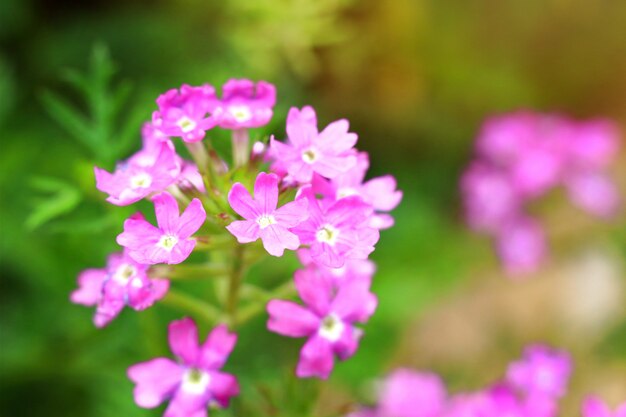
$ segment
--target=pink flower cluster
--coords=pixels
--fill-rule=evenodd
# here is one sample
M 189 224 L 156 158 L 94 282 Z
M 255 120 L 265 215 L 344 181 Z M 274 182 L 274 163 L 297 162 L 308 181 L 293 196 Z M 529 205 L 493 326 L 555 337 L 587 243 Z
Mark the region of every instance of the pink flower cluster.
M 243 219 L 232 223 L 227 227 L 240 243 L 250 243 L 260 238 L 268 254 L 281 257 L 286 249 L 295 250 L 304 246 L 299 252 L 304 268 L 294 274 L 295 287 L 305 306 L 289 301 L 273 300 L 266 306 L 269 314 L 268 329 L 287 337 L 304 337 L 308 339 L 301 351 L 296 373 L 300 377 L 327 378 L 333 369 L 335 357 L 344 360 L 353 356 L 363 332 L 354 324 L 366 322 L 376 309 L 377 299 L 369 290 L 374 269 L 368 258 L 379 238 L 379 230 L 391 226 L 394 220 L 386 213 L 398 205 L 402 197 L 393 177 L 386 176 L 364 181 L 369 164 L 367 153 L 355 150 L 357 135 L 350 132 L 347 120 L 334 121 L 319 133 L 315 111 L 308 106 L 301 109 L 293 108 L 288 112 L 286 144 L 272 139 L 269 151 L 272 174 L 260 173 L 255 181 L 253 197 L 240 182 L 233 186 L 227 198 L 231 206 Z M 277 208 L 279 192 L 297 188 L 295 200 Z
M 473 229 L 491 235 L 495 240 L 498 254 L 507 270 L 513 273 L 531 272 L 540 264 L 547 250 L 544 233 L 539 223 L 526 212 L 527 205 L 556 187 L 563 186 L 574 204 L 587 212 L 605 218 L 615 215 L 619 208 L 619 193 L 607 174 L 607 170 L 619 146 L 619 136 L 616 126 L 605 120 L 594 120 L 577 122 L 561 116 L 520 112 L 487 119 L 476 141 L 476 155 L 461 178 L 461 185 L 467 222 Z
M 384 382 L 380 391 L 378 404 L 375 408 L 363 409 L 349 415 L 349 417 L 500 417 L 504 416 L 519 417 L 552 417 L 558 414 L 558 400 L 565 394 L 571 371 L 571 361 L 568 353 L 539 345 L 534 345 L 526 348 L 521 359 L 510 364 L 504 378 L 480 391 L 468 393 L 447 394 L 445 385 L 439 376 L 433 373 L 417 372 L 407 369 L 399 369 L 390 374 Z
M 289 110 L 286 142 L 271 139 L 270 147 L 255 146 L 250 155 L 248 130 L 269 123 L 277 95 L 272 84 L 232 79 L 224 85 L 222 98 L 217 97 L 213 86 L 183 86 L 160 95 L 156 101 L 158 108 L 142 130 L 143 148 L 117 166 L 113 173 L 95 167 L 96 185 L 110 203 L 123 206 L 146 198 L 154 204 L 156 227 L 139 212 L 127 219 L 117 240 L 124 253 L 111 255 L 106 269 L 90 269 L 79 274 L 79 288 L 70 295 L 74 303 L 97 307 L 94 321 L 99 328 L 110 322 L 127 305 L 138 311 L 165 297 L 171 283 L 160 274 L 185 269 L 151 267 L 157 264 L 177 265 L 187 260 L 200 241 L 213 242 L 212 251 L 221 251 L 220 257 L 246 269 L 243 251 L 233 250 L 231 233 L 241 245 L 260 240 L 269 255 L 280 257 L 288 250 L 296 251 L 303 267 L 292 277 L 303 305 L 290 301 L 273 299 L 267 304 L 268 330 L 290 337 L 307 337 L 296 371 L 297 376 L 327 378 L 333 369 L 335 359 L 344 360 L 355 354 L 363 332 L 357 325 L 366 323 L 377 307 L 377 297 L 369 291 L 375 268 L 369 257 L 379 239 L 379 231 L 394 224 L 389 213 L 403 198 L 392 175 L 364 180 L 369 166 L 368 155 L 355 149 L 357 134 L 350 132 L 347 120 L 339 120 L 318 131 L 315 111 L 310 107 Z M 169 344 L 177 360 L 158 358 L 129 367 L 128 376 L 135 383 L 134 400 L 140 407 L 153 408 L 168 400 L 165 417 L 206 417 L 208 406 L 225 407 L 240 390 L 235 376 L 220 371 L 238 339 L 224 324 L 216 326 L 203 344 L 198 344 L 198 329 L 189 317 L 169 324 Z M 218 127 L 233 130 L 233 164 L 229 166 L 204 140 L 208 130 Z M 181 137 L 198 166 L 178 156 L 173 137 Z M 233 309 L 224 303 L 225 312 L 217 318 L 233 326 L 239 323 Z M 243 185 L 253 183 L 246 175 L 259 169 L 268 162 L 270 172 L 258 172 L 251 192 Z M 238 278 L 232 273 L 228 295 L 236 305 Z M 190 298 L 182 305 L 202 305 L 202 300 Z M 225 197 L 234 173 L 243 181 L 234 183 Z M 190 270 L 209 270 L 209 265 L 199 264 Z

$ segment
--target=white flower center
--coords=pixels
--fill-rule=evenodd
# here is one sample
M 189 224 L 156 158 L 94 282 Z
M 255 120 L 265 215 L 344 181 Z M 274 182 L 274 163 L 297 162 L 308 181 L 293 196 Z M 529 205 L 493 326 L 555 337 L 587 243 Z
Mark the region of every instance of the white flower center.
M 320 336 L 332 342 L 339 340 L 344 330 L 345 326 L 341 319 L 332 313 L 322 319 L 320 326 L 318 331 Z
M 340 188 L 336 193 L 336 199 L 340 199 L 355 195 L 359 195 L 358 191 L 353 188 L 349 187 L 343 187 L 345 188 Z
M 196 122 L 192 120 L 186 116 L 182 116 L 176 123 L 181 130 L 185 133 L 187 133 L 194 130 L 197 126 Z
M 339 235 L 340 231 L 331 225 L 327 224 L 320 228 L 316 233 L 316 240 L 322 243 L 326 243 L 332 246 L 335 244 Z
M 273 224 L 276 224 L 276 219 L 271 215 L 267 215 L 266 214 L 259 216 L 256 220 L 262 230 Z
M 310 164 L 314 163 L 319 157 L 318 151 L 313 148 L 309 148 L 305 150 L 302 153 L 301 157 L 304 162 Z
M 247 106 L 229 106 L 228 111 L 233 117 L 237 122 L 244 122 L 250 120 L 252 116 L 252 114 L 250 110 Z
M 211 381 L 210 375 L 196 368 L 190 368 L 183 374 L 181 389 L 187 393 L 195 395 L 199 395 L 204 394 Z
M 168 251 L 171 251 L 178 242 L 178 237 L 170 234 L 164 234 L 156 245 Z
M 135 175 L 130 178 L 130 182 L 131 188 L 135 189 L 140 188 L 147 188 L 151 185 L 152 181 L 152 177 L 148 174 L 144 172 L 143 172 L 136 175 Z
M 137 269 L 133 266 L 129 264 L 124 263 L 119 266 L 114 273 L 113 278 L 118 282 L 122 284 L 126 284 L 129 280 L 137 274 Z

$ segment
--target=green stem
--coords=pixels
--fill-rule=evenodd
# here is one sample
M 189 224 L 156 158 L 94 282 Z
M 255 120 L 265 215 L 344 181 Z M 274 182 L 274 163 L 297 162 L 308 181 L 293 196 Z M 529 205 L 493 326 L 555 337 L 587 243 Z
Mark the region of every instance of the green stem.
M 210 304 L 206 302 L 183 293 L 173 290 L 169 290 L 166 296 L 162 299 L 162 303 L 171 307 L 199 316 L 210 324 L 214 324 L 223 320 L 220 311 Z
M 244 165 L 248 162 L 250 153 L 249 148 L 249 134 L 248 129 L 237 129 L 232 131 L 232 146 L 233 162 L 235 169 Z
M 238 324 L 242 324 L 251 319 L 261 312 L 262 312 L 265 307 L 266 303 L 273 299 L 288 298 L 295 294 L 295 286 L 292 279 L 291 279 L 272 290 L 267 292 L 264 299 L 248 305 L 240 311 L 238 318 Z
M 217 263 L 208 263 L 206 264 L 190 264 L 171 266 L 160 265 L 151 267 L 149 272 L 150 278 L 163 278 L 177 280 L 203 278 L 201 279 L 226 277 L 230 271 L 228 265 Z
M 238 245 L 234 248 L 233 255 L 233 261 L 229 285 L 227 303 L 227 311 L 231 321 L 231 325 L 235 325 L 237 322 L 237 305 L 238 307 L 240 288 L 244 270 L 244 259 L 245 245 Z

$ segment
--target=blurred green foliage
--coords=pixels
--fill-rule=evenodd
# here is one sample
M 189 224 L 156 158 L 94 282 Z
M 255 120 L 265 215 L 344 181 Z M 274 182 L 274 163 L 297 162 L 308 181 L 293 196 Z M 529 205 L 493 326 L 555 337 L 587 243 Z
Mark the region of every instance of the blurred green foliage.
M 469 156 L 472 138 L 481 120 L 488 114 L 523 107 L 566 111 L 582 118 L 602 114 L 623 122 L 626 115 L 626 26 L 626 2 L 534 0 L 524 2 L 405 0 L 391 2 L 332 0 L 311 2 L 303 0 L 221 1 L 180 0 L 136 1 L 7 0 L 0 2 L 0 190 L 2 287 L 0 293 L 0 414 L 8 416 L 159 416 L 159 411 L 141 410 L 133 404 L 125 369 L 132 363 L 167 353 L 164 322 L 179 316 L 177 311 L 159 307 L 137 314 L 126 312 L 103 331 L 91 325 L 92 310 L 69 304 L 68 297 L 80 269 L 103 266 L 107 254 L 117 249 L 114 239 L 124 219 L 138 207 L 111 207 L 94 187 L 93 164 L 111 168 L 114 162 L 140 146 L 139 122 L 149 117 L 156 95 L 181 83 L 218 85 L 230 77 L 265 79 L 278 85 L 279 102 L 272 125 L 257 135 L 284 137 L 284 118 L 289 105 L 315 104 L 322 124 L 346 116 L 360 136 L 359 148 L 371 152 L 372 176 L 390 172 L 397 176 L 406 198 L 394 214 L 398 225 L 384 234 L 374 256 L 379 270 L 373 287 L 381 302 L 355 358 L 339 365 L 329 384 L 330 389 L 363 397 L 363 382 L 383 374 L 393 362 L 394 349 L 410 322 L 449 292 L 461 291 L 473 277 L 498 266 L 487 242 L 465 230 L 460 219 L 457 178 Z M 242 376 L 243 394 L 231 410 L 214 415 L 315 415 L 306 400 L 325 388 L 316 381 L 295 383 L 279 365 L 286 360 L 296 362 L 299 343 L 263 331 L 265 318 L 260 316 L 243 329 L 237 349 L 227 369 Z M 600 353 L 625 360 L 623 325 L 609 334 Z M 293 271 L 294 262 L 263 264 L 263 275 L 280 278 Z M 503 359 L 515 355 L 522 340 L 503 347 Z M 619 229 L 611 241 L 622 245 L 626 241 Z

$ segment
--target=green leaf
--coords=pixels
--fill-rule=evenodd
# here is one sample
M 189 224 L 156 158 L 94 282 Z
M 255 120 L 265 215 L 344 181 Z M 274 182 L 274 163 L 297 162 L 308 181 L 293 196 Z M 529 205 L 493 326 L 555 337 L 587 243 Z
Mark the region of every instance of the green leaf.
M 32 180 L 32 187 L 37 191 L 50 194 L 48 197 L 39 198 L 33 210 L 26 220 L 25 225 L 29 230 L 33 230 L 54 219 L 75 209 L 80 202 L 82 198 L 80 191 L 73 186 L 60 180 L 50 177 L 37 177 Z
M 94 141 L 95 137 L 88 121 L 84 116 L 58 95 L 47 90 L 42 92 L 40 98 L 44 106 L 52 118 L 58 123 L 70 134 L 77 140 L 92 151 L 97 153 L 97 146 Z

